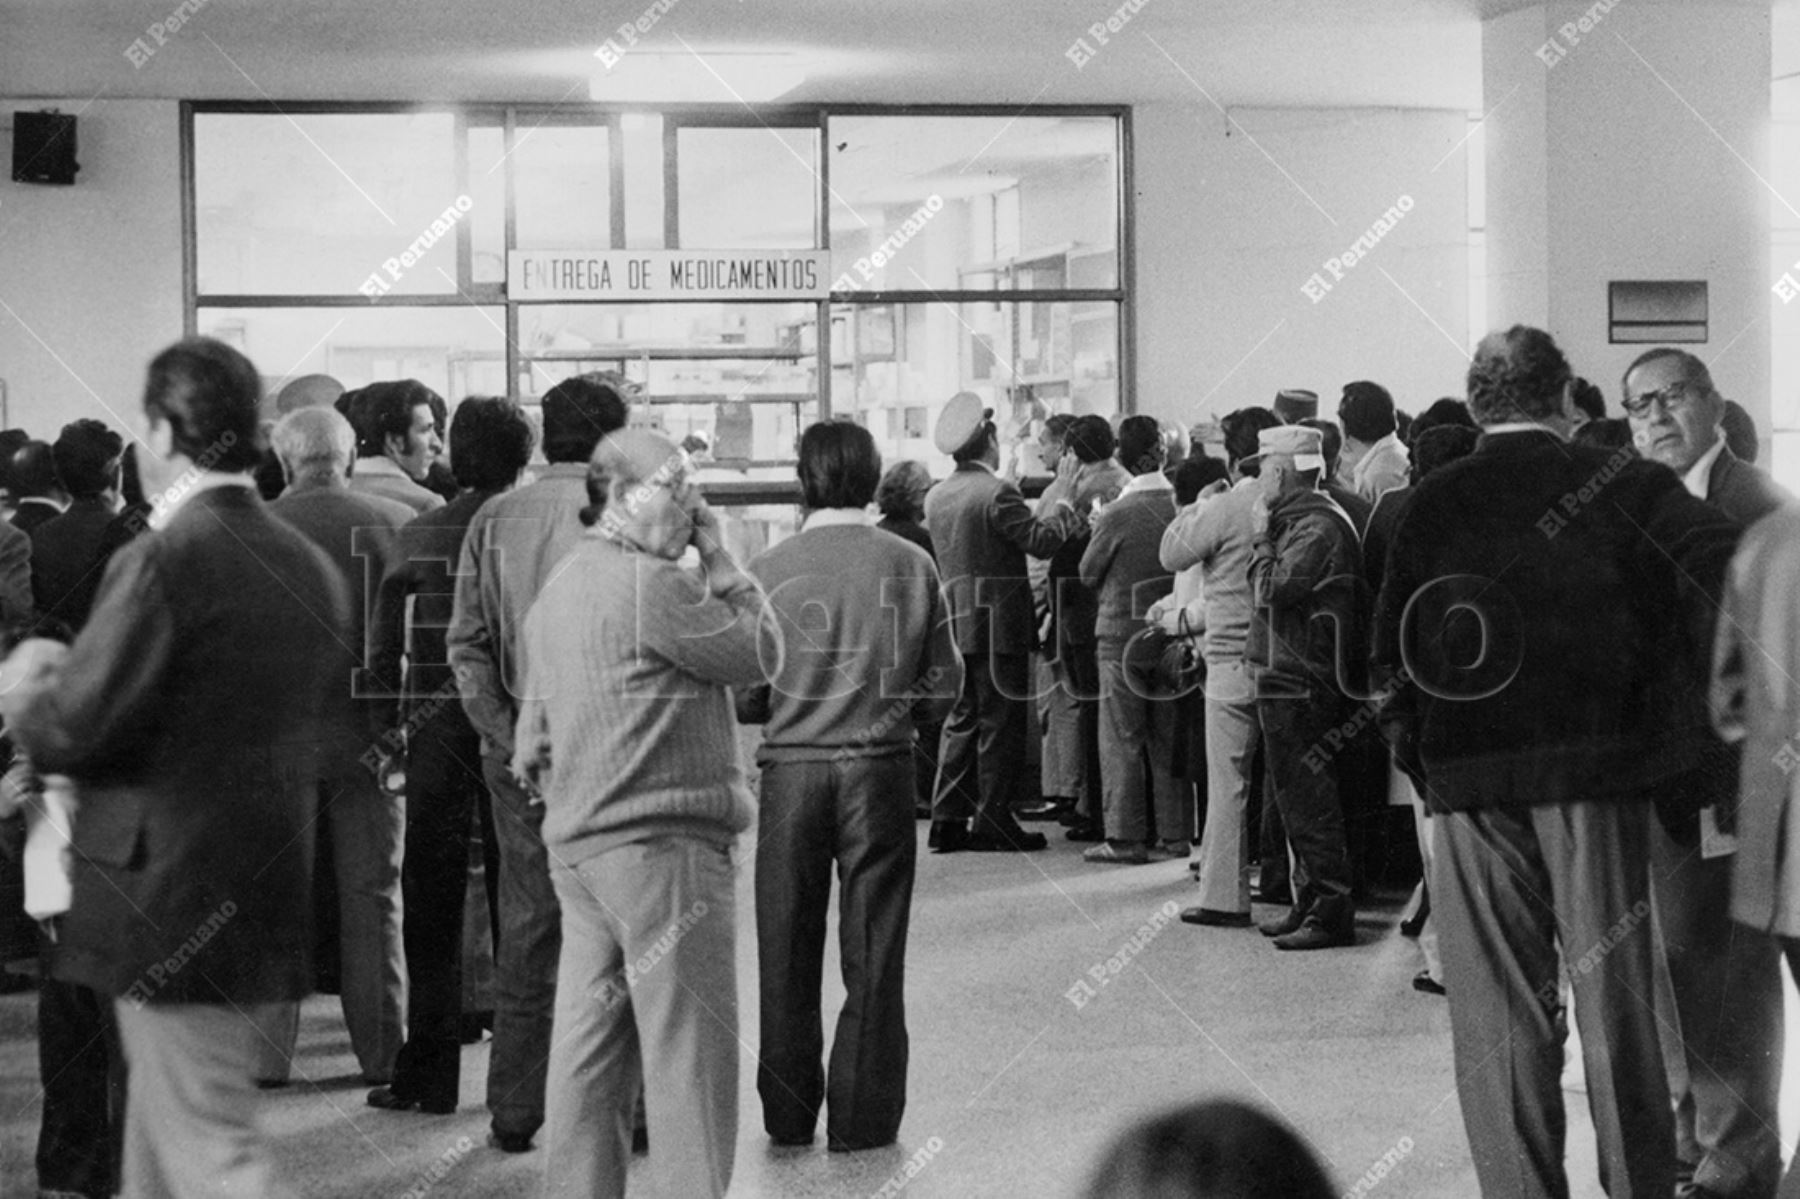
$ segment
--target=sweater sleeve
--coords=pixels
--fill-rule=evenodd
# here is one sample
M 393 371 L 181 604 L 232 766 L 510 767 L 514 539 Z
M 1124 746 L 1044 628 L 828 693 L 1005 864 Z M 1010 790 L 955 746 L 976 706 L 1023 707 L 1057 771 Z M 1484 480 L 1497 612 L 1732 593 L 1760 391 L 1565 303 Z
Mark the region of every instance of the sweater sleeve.
M 641 560 L 654 576 L 646 579 L 638 614 L 640 643 L 684 672 L 702 681 L 734 687 L 751 687 L 778 675 L 783 653 L 782 632 L 761 588 L 745 574 L 721 595 L 712 595 L 698 579 L 673 563 Z

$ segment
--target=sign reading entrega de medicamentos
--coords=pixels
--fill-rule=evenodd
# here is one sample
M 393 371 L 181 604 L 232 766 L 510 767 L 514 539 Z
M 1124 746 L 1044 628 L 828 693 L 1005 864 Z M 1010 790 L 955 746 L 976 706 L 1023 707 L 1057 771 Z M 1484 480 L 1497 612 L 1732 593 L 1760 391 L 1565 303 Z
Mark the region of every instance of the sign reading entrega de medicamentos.
M 514 300 L 644 300 L 819 299 L 829 294 L 829 250 L 694 250 L 555 251 L 551 250 L 512 251 L 509 258 L 508 298 Z

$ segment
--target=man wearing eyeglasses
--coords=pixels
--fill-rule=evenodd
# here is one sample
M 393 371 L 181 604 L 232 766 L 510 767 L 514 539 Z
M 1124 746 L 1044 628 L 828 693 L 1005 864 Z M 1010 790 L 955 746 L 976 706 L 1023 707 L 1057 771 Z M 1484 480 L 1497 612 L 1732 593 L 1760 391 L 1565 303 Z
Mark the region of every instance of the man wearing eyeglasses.
M 1692 1170 L 1691 1195 L 1764 1196 L 1773 1194 L 1780 1168 L 1777 1110 L 1781 1064 L 1782 1000 L 1775 943 L 1730 921 L 1730 874 L 1735 835 L 1718 802 L 1735 795 L 1740 752 L 1715 741 L 1698 771 L 1683 778 L 1663 809 L 1662 828 L 1653 835 L 1653 887 L 1671 979 L 1687 1078 L 1672 1078 L 1678 1150 L 1684 1174 Z M 1692 494 L 1719 508 L 1740 530 L 1791 498 L 1761 470 L 1731 453 L 1721 426 L 1726 406 L 1704 362 L 1686 351 L 1662 346 L 1639 355 L 1622 377 L 1624 406 L 1639 453 L 1676 470 Z M 1679 702 L 1704 703 L 1704 695 L 1683 696 Z

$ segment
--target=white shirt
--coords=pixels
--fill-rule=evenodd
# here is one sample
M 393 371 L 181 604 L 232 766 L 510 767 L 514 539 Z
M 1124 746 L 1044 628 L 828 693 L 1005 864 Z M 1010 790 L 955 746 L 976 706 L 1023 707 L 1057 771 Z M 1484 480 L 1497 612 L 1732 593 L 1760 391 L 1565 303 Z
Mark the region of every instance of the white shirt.
M 1173 491 L 1172 484 L 1160 469 L 1133 476 L 1121 490 L 1120 495 L 1136 493 L 1164 491 Z
M 1722 429 L 1718 434 L 1712 446 L 1702 455 L 1686 473 L 1683 480 L 1687 490 L 1698 499 L 1706 500 L 1709 487 L 1710 472 L 1727 445 Z
M 812 511 L 806 517 L 801 527 L 802 533 L 817 528 L 837 526 L 870 526 L 875 522 L 865 508 L 831 508 Z
M 1519 421 L 1517 422 L 1505 422 L 1480 427 L 1481 435 L 1506 434 L 1524 432 L 1547 432 L 1567 442 L 1567 437 L 1550 426 L 1534 421 Z

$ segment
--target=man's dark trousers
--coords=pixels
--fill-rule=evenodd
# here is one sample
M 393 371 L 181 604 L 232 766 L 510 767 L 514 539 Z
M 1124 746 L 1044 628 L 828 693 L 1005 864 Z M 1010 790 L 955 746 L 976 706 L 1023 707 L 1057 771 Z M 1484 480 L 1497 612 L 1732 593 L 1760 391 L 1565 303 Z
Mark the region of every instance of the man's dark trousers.
M 781 1141 L 810 1139 L 823 1101 L 830 1145 L 848 1149 L 876 1147 L 895 1141 L 904 1110 L 909 1044 L 904 1015 L 904 965 L 917 847 L 912 815 L 913 771 L 909 754 L 885 757 L 765 763 L 762 768 L 755 874 L 761 1032 L 757 1083 L 767 1132 Z M 847 996 L 837 1022 L 828 1076 L 822 1065 L 821 979 L 833 864 L 840 879 L 839 944 Z
M 944 726 L 933 820 L 950 821 L 974 818 L 977 831 L 1010 829 L 1016 824 L 1011 807 L 1026 765 L 1027 699 L 1029 695 L 1030 655 L 976 652 L 965 655 L 965 675 L 962 690 Z
M 404 938 L 409 981 L 408 1036 L 397 1060 L 393 1090 L 430 1107 L 454 1107 L 459 1099 L 464 921 L 472 817 L 490 802 L 482 774 L 479 738 L 459 708 L 451 704 L 423 724 L 412 736 L 407 759 L 407 826 L 403 866 Z M 498 878 L 487 878 L 490 896 L 497 890 Z
M 53 978 L 55 947 L 48 934 L 42 934 L 38 1005 L 38 1049 L 44 1104 L 36 1152 L 38 1184 L 43 1191 L 67 1192 L 96 1197 L 112 1195 L 118 1191 L 126 1095 L 126 1069 L 111 1000 L 82 985 Z
M 1345 822 L 1325 734 L 1341 724 L 1341 699 L 1335 691 L 1314 687 L 1301 698 L 1257 698 L 1257 711 L 1266 750 L 1266 768 L 1296 864 L 1292 880 L 1295 909 L 1304 914 L 1316 914 L 1335 927 L 1353 920 L 1352 881 L 1346 841 Z
M 1653 820 L 1651 875 L 1658 922 L 1676 999 L 1680 1037 L 1687 1064 L 1687 1087 L 1679 1094 L 1675 1125 L 1677 1156 L 1694 1170 L 1694 1181 L 1729 1199 L 1762 1199 L 1773 1194 L 1780 1176 L 1779 1100 L 1783 1041 L 1783 1001 L 1778 948 L 1765 934 L 1722 918 L 1730 909 L 1732 856 L 1704 858 L 1698 845 L 1681 845 Z
M 561 945 L 561 908 L 550 877 L 549 858 L 542 834 L 544 804 L 530 802 L 503 758 L 490 755 L 483 758 L 483 771 L 494 804 L 494 823 L 501 856 L 500 885 L 501 930 L 496 951 L 494 1036 L 490 1058 L 487 1095 L 494 1130 L 508 1135 L 530 1137 L 543 1124 L 547 1059 L 551 1050 L 556 981 Z

